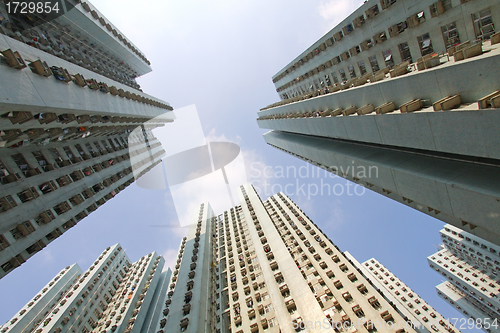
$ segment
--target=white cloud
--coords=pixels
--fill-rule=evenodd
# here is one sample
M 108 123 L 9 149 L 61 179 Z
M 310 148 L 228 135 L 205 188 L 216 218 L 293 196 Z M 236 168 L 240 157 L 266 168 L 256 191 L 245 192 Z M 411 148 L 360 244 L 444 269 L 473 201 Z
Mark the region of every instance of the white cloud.
M 238 144 L 240 144 L 242 140 L 240 136 L 237 136 L 235 140 L 230 140 L 232 139 L 227 138 L 225 134 L 217 134 L 216 128 L 212 128 L 209 132 L 206 137 L 206 141 L 209 142 L 230 142 Z
M 163 255 L 162 255 L 165 261 L 164 267 L 164 271 L 169 267 L 174 267 L 177 257 L 177 253 L 178 251 L 174 249 L 167 249 Z
M 341 0 L 322 0 L 318 8 L 319 13 L 324 20 L 327 21 L 327 25 L 325 27 L 327 31 L 331 30 L 332 28 L 343 20 L 348 16 L 355 10 L 361 6 L 365 2 L 362 0 L 349 1 Z
M 345 213 L 342 202 L 339 198 L 337 198 L 331 201 L 332 208 L 331 211 L 331 221 L 329 224 L 334 228 L 332 229 L 337 229 L 343 225 L 346 221 Z
M 46 250 L 42 251 L 39 253 L 40 259 L 44 264 L 49 264 L 54 262 L 54 257 L 50 249 L 44 249 Z

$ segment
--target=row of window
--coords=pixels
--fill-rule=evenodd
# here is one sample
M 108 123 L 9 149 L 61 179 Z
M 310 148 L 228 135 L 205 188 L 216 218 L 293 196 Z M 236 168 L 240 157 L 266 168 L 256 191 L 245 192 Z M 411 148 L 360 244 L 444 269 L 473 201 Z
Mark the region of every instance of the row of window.
M 288 99 L 341 82 L 348 81 L 347 72 L 351 79 L 356 78 L 357 74 L 354 65 L 349 65 L 346 72 L 344 68 L 325 75 L 325 79 L 321 78 L 315 80 L 298 87 L 281 95 L 282 99 Z M 297 84 L 301 81 L 311 77 L 318 73 L 324 71 L 333 65 L 336 65 L 358 54 L 363 50 L 367 50 L 375 44 L 384 42 L 387 38 L 386 32 L 382 32 L 370 39 L 359 46 L 354 47 L 350 50 L 345 52 L 310 72 L 278 88 L 276 92 L 280 92 L 291 86 Z M 460 40 L 455 21 L 440 27 L 446 48 L 460 44 Z M 488 38 L 494 31 L 491 18 L 491 12 L 489 8 L 471 15 L 475 27 L 477 22 L 482 22 L 493 30 L 484 35 L 481 33 L 477 35 L 477 39 L 483 39 Z M 421 55 L 424 56 L 434 52 L 429 33 L 417 36 L 417 41 L 419 46 Z M 408 42 L 403 42 L 398 45 L 398 49 L 403 62 L 408 61 L 413 62 Z M 402 32 L 409 26 L 405 21 L 393 27 L 389 28 L 389 32 L 392 38 Z M 395 65 L 390 48 L 382 52 L 382 54 L 386 67 L 392 67 Z M 380 68 L 376 55 L 369 56 L 369 61 L 373 74 L 381 69 Z M 361 60 L 356 63 L 362 76 L 367 73 L 365 62 Z M 425 20 L 425 16 L 424 11 L 416 14 L 420 21 Z M 477 17 L 481 17 L 481 19 L 474 19 Z M 475 31 L 485 31 L 480 29 Z M 338 77 L 340 74 L 340 82 Z
M 326 50 L 327 47 L 331 47 L 337 42 L 341 41 L 343 37 L 353 32 L 355 28 L 359 28 L 368 20 L 378 15 L 380 12 L 378 5 L 375 5 L 367 10 L 363 16 L 363 14 L 357 17 L 353 20 L 353 24 L 349 23 L 331 37 L 329 38 L 323 43 L 313 51 L 286 70 L 281 74 L 276 77 L 273 81 L 273 84 L 280 80 L 311 59 L 315 56 Z M 398 0 L 383 0 L 381 3 L 383 11 L 388 8 Z

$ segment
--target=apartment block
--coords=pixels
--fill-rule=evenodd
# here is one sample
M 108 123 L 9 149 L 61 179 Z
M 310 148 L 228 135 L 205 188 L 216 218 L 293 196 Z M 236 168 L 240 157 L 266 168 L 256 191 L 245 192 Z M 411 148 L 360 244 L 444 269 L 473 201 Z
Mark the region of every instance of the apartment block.
M 500 303 L 498 299 L 500 295 L 500 283 L 473 266 L 457 257 L 450 251 L 446 247 L 428 258 L 429 266 L 448 280 L 436 287 L 438 295 L 454 307 L 465 316 L 470 318 L 476 323 L 475 327 L 481 328 L 486 332 L 500 332 L 500 328 L 497 323 L 500 319 Z M 482 327 L 478 327 L 480 323 Z
M 445 225 L 443 229 L 440 232 L 441 237 L 444 247 L 454 255 L 488 276 L 496 281 L 500 281 L 500 248 L 499 246 L 484 240 L 472 234 L 462 231 L 462 230 L 451 225 Z
M 5 326 L 8 324 L 11 328 L 12 333 L 15 331 L 20 332 L 24 329 L 33 329 L 38 324 L 42 322 L 52 306 L 56 304 L 62 299 L 61 296 L 69 292 L 74 282 L 84 273 L 76 263 L 63 269 L 31 300 L 19 311 L 17 315 L 10 320 L 6 325 L 1 326 L 3 331 L 9 330 Z
M 177 263 L 173 272 L 165 305 L 158 323 L 157 332 L 199 332 L 202 327 L 204 332 L 313 332 L 350 331 L 354 329 L 361 332 L 415 332 L 409 320 L 400 314 L 355 267 L 291 199 L 280 193 L 262 202 L 251 184 L 239 187 L 240 204 L 219 215 L 214 215 L 206 202 L 201 206 L 187 237 L 183 241 L 179 250 Z
M 77 265 L 70 266 L 64 269 L 24 307 L 20 310 L 18 314 L 0 328 L 0 332 L 34 332 L 38 333 L 49 332 L 154 332 L 151 326 L 151 320 L 159 317 L 159 311 L 158 302 L 163 303 L 165 295 L 165 282 L 170 279 L 170 270 L 163 272 L 164 259 L 153 252 L 140 258 L 137 262 L 131 263 L 121 246 L 117 244 L 104 250 L 101 254 L 87 271 L 82 272 Z
M 499 267 L 500 259 L 499 255 L 500 247 L 472 234 L 450 225 L 445 225 L 440 232 L 442 243 L 441 250 L 428 258 L 430 267 L 447 279 L 436 287 L 439 296 L 470 320 L 469 322 L 457 322 L 463 327 L 468 328 L 471 320 L 475 322 L 474 326 L 488 332 L 500 332 L 500 327 L 497 323 L 500 319 L 500 303 L 497 299 L 500 295 Z
M 33 15 L 28 18 L 9 14 L 5 3 L 0 4 L 0 112 L 0 227 L 0 278 L 10 272 L 82 220 L 159 163 L 165 152 L 151 131 L 173 121 L 172 107 L 167 103 L 144 93 L 134 79 L 151 71 L 150 63 L 143 54 L 90 3 L 70 0 L 57 17 Z
M 487 332 L 498 332 L 498 317 L 496 316 L 491 317 L 488 310 L 481 304 L 472 298 L 449 282 L 445 281 L 435 287 L 438 293 L 441 298 L 452 306 L 458 311 L 464 314 L 469 319 L 465 320 L 456 318 L 451 319 L 455 322 L 455 325 L 464 329 L 471 328 L 480 328 Z
M 426 0 L 368 0 L 350 15 L 272 77 L 281 100 L 259 110 L 257 122 L 260 128 L 271 130 L 263 136 L 269 145 L 412 208 L 496 244 L 500 244 L 500 229 L 497 222 L 500 211 L 499 165 L 500 151 L 494 143 L 500 139 L 493 125 L 499 121 L 500 71 L 500 35 L 494 28 L 500 24 L 500 5 L 498 1 Z
M 381 290 L 387 300 L 399 310 L 400 314 L 411 321 L 418 332 L 425 333 L 435 332 L 440 330 L 451 332 L 461 332 L 457 329 L 452 324 L 416 293 L 377 260 L 373 258 L 362 263 L 357 262 L 355 258 L 349 253 L 345 253 L 346 255 L 362 273 L 363 275 Z

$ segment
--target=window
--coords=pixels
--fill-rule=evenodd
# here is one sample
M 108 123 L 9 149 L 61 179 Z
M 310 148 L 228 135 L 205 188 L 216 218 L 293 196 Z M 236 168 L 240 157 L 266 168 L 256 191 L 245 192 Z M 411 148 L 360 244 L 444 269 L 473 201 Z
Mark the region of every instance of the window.
M 403 32 L 408 28 L 408 25 L 406 21 L 402 22 L 401 22 L 390 27 L 389 28 L 389 35 L 392 37 L 394 37 Z
M 386 66 L 389 67 L 394 66 L 394 62 L 393 57 L 391 53 L 390 49 L 387 50 L 382 52 Z
M 363 75 L 367 73 L 366 67 L 364 63 L 364 61 L 360 61 L 359 60 L 358 65 L 360 72 L 360 74 Z
M 491 12 L 490 8 L 488 8 L 483 10 L 476 13 L 472 14 L 472 19 L 475 31 L 476 39 L 489 39 L 491 35 L 495 33 L 494 26 L 492 20 Z
M 65 146 L 64 148 L 63 146 L 63 149 L 66 154 L 70 159 L 73 158 L 73 153 L 70 148 L 69 146 Z
M 432 44 L 429 33 L 427 33 L 417 37 L 422 57 L 423 56 L 433 53 L 434 51 L 432 45 Z
M 0 212 L 2 212 L 17 206 L 17 204 L 12 197 L 13 196 L 8 195 L 0 199 Z
M 433 4 L 429 7 L 431 14 L 432 17 L 436 17 L 448 10 L 452 8 L 451 0 L 442 0 Z
M 374 55 L 370 57 L 369 58 L 370 64 L 372 68 L 372 72 L 376 72 L 380 70 L 377 59 L 375 55 Z
M 349 73 L 351 78 L 355 78 L 357 77 L 355 72 L 354 67 L 353 65 L 349 65 L 348 68 Z
M 332 72 L 331 75 L 332 78 L 334 83 L 339 83 L 338 77 L 337 76 L 335 72 Z
M 36 159 L 41 167 L 44 168 L 44 171 L 49 171 L 45 169 L 47 167 L 48 163 L 41 151 L 34 151 L 33 154 Z
M 379 14 L 379 10 L 378 5 L 376 5 L 370 8 L 366 11 L 365 12 L 367 19 L 374 17 Z
M 339 71 L 341 78 L 343 82 L 346 81 L 347 81 L 347 77 L 345 73 L 344 69 L 340 69 Z
M 329 76 L 327 75 L 325 75 L 325 81 L 327 85 L 328 86 L 332 86 L 332 84 Z
M 14 161 L 26 177 L 29 177 L 35 174 L 37 173 L 35 171 L 33 174 L 33 169 L 28 163 L 22 154 L 17 154 L 11 156 Z
M 451 23 L 441 27 L 441 29 L 443 36 L 444 41 L 447 49 L 455 45 L 456 45 L 460 44 L 460 40 L 458 31 L 455 22 Z
M 343 29 L 344 35 L 348 35 L 350 33 L 354 30 L 354 28 L 352 24 L 347 24 Z
M 424 10 L 413 15 L 407 19 L 408 24 L 410 28 L 417 26 L 422 23 L 426 21 L 425 16 Z
M 407 42 L 405 42 L 398 45 L 398 46 L 402 61 L 408 61 L 411 63 L 413 62 L 409 47 L 409 46 Z

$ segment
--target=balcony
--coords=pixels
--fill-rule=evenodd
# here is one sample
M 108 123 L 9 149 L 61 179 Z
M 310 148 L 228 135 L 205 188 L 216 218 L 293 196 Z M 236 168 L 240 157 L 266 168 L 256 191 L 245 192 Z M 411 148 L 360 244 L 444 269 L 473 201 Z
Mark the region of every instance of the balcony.
M 283 297 L 288 297 L 290 295 L 290 291 L 287 285 L 288 284 L 283 284 L 283 285 L 279 287 L 281 293 Z
M 374 324 L 371 320 L 366 321 L 363 325 L 366 329 L 369 332 L 375 332 L 376 330 L 376 326 Z
M 348 292 L 346 292 L 342 294 L 342 297 L 348 302 L 354 301 L 353 300 L 353 299 L 350 293 Z
M 373 296 L 369 298 L 368 301 L 373 308 L 378 309 L 382 306 L 380 305 L 379 301 L 375 298 L 377 297 Z
M 380 314 L 383 320 L 389 323 L 390 322 L 394 322 L 394 318 L 392 316 L 388 311 L 385 311 Z
M 338 280 L 334 282 L 334 286 L 339 290 L 343 288 L 343 286 L 340 280 Z
M 55 219 L 55 217 L 51 211 L 50 210 L 46 210 L 48 211 L 43 212 L 35 218 L 35 221 L 38 223 L 36 224 L 42 225 L 47 223 Z
M 285 301 L 285 304 L 289 312 L 294 310 L 296 309 L 296 305 L 293 299 L 288 299 L 290 300 Z
M 189 322 L 189 318 L 185 318 L 180 321 L 181 332 L 182 331 L 184 331 L 188 326 Z
M 40 196 L 39 195 L 37 191 L 32 187 L 33 188 L 30 188 L 21 192 L 17 193 L 18 198 L 24 203 L 35 199 Z
M 71 210 L 71 207 L 67 202 L 63 202 L 59 204 L 58 205 L 53 207 L 54 211 L 59 215 L 61 215 L 70 210 Z
M 357 317 L 361 318 L 365 316 L 363 311 L 359 305 L 354 305 L 356 306 L 352 307 L 353 312 L 355 313 Z
M 54 113 L 40 113 L 35 116 L 35 117 L 39 122 L 41 124 L 47 124 L 52 122 L 58 120 L 58 116 Z M 50 75 L 52 74 L 51 72 Z
M 358 284 L 357 288 L 360 293 L 364 295 L 368 293 L 368 291 L 365 285 L 363 284 L 359 285 Z

